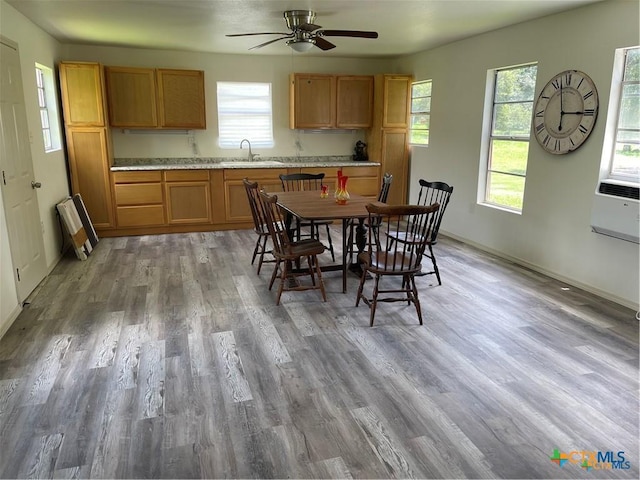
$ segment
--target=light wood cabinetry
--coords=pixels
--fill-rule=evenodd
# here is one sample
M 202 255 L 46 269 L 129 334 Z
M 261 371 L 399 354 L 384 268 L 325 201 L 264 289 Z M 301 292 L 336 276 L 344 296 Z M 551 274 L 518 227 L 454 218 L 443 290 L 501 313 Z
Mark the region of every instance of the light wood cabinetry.
M 374 80 L 372 76 L 338 76 L 336 79 L 337 100 L 336 107 L 336 127 L 352 129 L 359 128 L 367 128 L 371 126 L 372 122 Z
M 196 224 L 212 222 L 209 172 L 205 170 L 177 170 L 165 172 L 165 189 L 167 222 L 169 225 L 176 224 Z
M 110 66 L 105 68 L 109 110 L 109 122 L 112 127 L 126 128 L 193 129 L 206 129 L 204 85 L 204 75 L 203 71 L 124 67 Z
M 351 128 L 367 128 L 371 125 L 372 117 L 373 93 L 373 76 L 345 76 L 321 74 L 296 73 L 290 75 L 290 129 L 328 129 Z
M 160 126 L 166 128 L 206 129 L 206 119 L 204 85 L 204 71 L 186 70 L 158 69 L 156 73 L 157 77 L 159 101 L 159 118 Z
M 225 220 L 230 223 L 239 222 L 252 222 L 251 212 L 245 188 L 242 181 L 245 177 L 254 182 L 258 182 L 259 186 L 269 192 L 278 192 L 282 191 L 281 182 L 279 178 L 279 174 L 287 174 L 287 169 L 234 169 L 224 170 L 224 190 Z
M 387 201 L 390 204 L 405 204 L 407 201 L 409 173 L 408 126 L 410 108 L 412 76 L 408 75 L 375 75 L 374 115 L 372 128 L 368 132 L 367 137 L 369 160 L 381 163 L 380 174 L 391 173 L 393 178 Z
M 105 117 L 104 84 L 101 65 L 97 63 L 71 62 L 62 62 L 59 66 L 60 84 L 65 124 L 65 132 L 72 191 L 81 195 L 95 229 L 109 229 L 115 227 L 115 218 L 113 208 L 113 201 L 109 171 L 111 163 L 111 144 L 110 131 L 106 126 Z
M 342 167 L 342 174 L 349 177 L 347 184 L 347 190 L 352 193 L 376 199 L 379 193 L 380 187 L 380 167 L 376 166 L 371 166 L 367 167 Z
M 129 227 L 157 226 L 165 224 L 163 191 L 162 184 L 162 172 L 157 171 L 149 172 L 113 172 L 117 223 L 118 228 Z

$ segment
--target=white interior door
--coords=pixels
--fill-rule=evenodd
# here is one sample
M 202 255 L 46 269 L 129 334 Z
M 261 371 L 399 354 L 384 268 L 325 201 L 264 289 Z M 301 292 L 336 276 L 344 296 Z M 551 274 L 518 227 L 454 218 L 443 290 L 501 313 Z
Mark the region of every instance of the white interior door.
M 14 274 L 18 295 L 18 300 L 21 304 L 46 275 L 46 261 L 35 183 L 21 77 L 19 54 L 16 46 L 1 38 L 0 67 L 0 167 L 2 172 L 1 185 Z

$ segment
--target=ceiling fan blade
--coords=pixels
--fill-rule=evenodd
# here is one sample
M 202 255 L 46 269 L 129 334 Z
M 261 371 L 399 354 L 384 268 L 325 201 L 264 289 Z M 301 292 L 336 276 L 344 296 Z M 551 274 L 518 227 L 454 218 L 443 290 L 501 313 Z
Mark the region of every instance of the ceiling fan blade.
M 314 40 L 315 45 L 324 51 L 329 50 L 336 47 L 337 46 L 330 42 L 319 36 L 316 36 Z
M 231 37 L 249 36 L 262 35 L 289 35 L 289 33 L 281 32 L 262 32 L 258 33 L 252 33 L 232 34 L 228 34 L 224 36 Z
M 268 41 L 258 45 L 249 48 L 249 50 L 253 50 L 256 49 L 261 48 L 275 42 L 285 39 L 292 38 L 291 34 L 290 36 L 287 36 Z
M 302 24 L 297 27 L 298 29 L 303 30 L 309 32 L 315 31 L 316 30 L 322 28 L 321 26 L 307 23 L 306 24 Z
M 379 37 L 377 32 L 369 31 L 342 30 L 322 30 L 316 33 L 322 36 L 336 36 L 349 37 L 370 38 L 374 39 Z

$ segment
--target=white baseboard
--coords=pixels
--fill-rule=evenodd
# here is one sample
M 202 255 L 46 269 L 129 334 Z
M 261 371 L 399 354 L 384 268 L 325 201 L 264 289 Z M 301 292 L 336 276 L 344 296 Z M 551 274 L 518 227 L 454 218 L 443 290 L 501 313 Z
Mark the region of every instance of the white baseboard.
M 556 272 L 551 271 L 539 265 L 531 263 L 525 260 L 515 257 L 465 238 L 447 232 L 441 231 L 439 234 L 453 239 L 469 245 L 473 247 L 532 270 L 573 286 L 584 290 L 598 296 L 638 312 L 640 311 L 640 305 L 626 299 L 583 283 L 575 279 L 564 276 Z
M 23 309 L 22 305 L 18 304 L 6 319 L 2 320 L 2 324 L 0 324 L 0 339 L 2 338 L 22 311 Z

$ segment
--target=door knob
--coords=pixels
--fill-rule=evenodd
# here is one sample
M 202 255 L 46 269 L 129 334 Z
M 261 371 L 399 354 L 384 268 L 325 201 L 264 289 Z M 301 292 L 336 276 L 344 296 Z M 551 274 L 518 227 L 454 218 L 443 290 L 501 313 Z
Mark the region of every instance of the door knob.
M 32 180 L 31 185 L 33 189 L 40 188 L 41 188 L 42 185 L 41 182 L 37 182 L 33 181 Z

